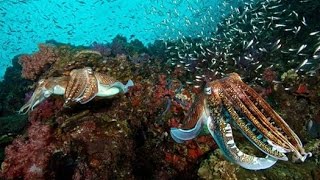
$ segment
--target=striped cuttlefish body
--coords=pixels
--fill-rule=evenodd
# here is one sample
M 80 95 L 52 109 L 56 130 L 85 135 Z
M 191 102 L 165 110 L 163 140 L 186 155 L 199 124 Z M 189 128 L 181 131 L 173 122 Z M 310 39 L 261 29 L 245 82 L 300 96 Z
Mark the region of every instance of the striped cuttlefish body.
M 179 143 L 195 138 L 206 124 L 210 133 L 223 153 L 226 159 L 247 169 L 254 170 L 265 169 L 270 167 L 275 164 L 277 160 L 282 160 L 287 161 L 288 159 L 285 153 L 294 152 L 294 160 L 304 161 L 312 153 L 306 153 L 299 138 L 287 124 L 271 107 L 261 96 L 250 87 L 243 82 L 238 74 L 232 72 L 228 77 L 207 83 L 205 91 L 198 96 L 192 106 L 181 128 L 171 128 L 170 134 L 175 141 Z M 237 147 L 233 135 L 233 131 L 232 127 L 239 129 L 244 136 L 261 151 L 267 156 L 265 157 L 258 157 L 244 153 Z

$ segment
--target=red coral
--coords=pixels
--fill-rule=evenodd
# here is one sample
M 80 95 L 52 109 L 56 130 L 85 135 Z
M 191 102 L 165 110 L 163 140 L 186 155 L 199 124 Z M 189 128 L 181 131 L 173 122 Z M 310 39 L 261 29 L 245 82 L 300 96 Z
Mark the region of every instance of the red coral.
M 177 169 L 181 171 L 185 169 L 187 167 L 188 163 L 186 160 L 187 159 L 183 157 L 169 152 L 165 152 L 165 161 Z
M 173 72 L 173 77 L 176 78 L 182 77 L 186 72 L 186 70 L 181 67 L 176 67 Z
M 173 97 L 174 93 L 173 90 L 169 89 L 166 87 L 167 83 L 166 80 L 166 76 L 162 74 L 163 75 L 159 75 L 159 77 L 157 85 L 155 86 L 155 90 L 153 96 L 153 100 L 154 100 L 153 104 L 157 107 L 159 107 L 163 102 L 165 96 L 169 96 Z
M 203 153 L 200 148 L 192 148 L 188 149 L 188 157 L 192 158 L 190 159 L 195 159 L 195 160 L 199 158 Z
M 266 68 L 263 73 L 263 76 L 262 76 L 265 81 L 270 83 L 276 79 L 277 75 L 277 73 L 270 68 Z
M 57 58 L 59 58 L 55 52 L 55 47 L 53 46 L 49 46 L 45 44 L 39 44 L 39 51 L 31 55 L 23 55 L 19 57 L 19 62 L 22 66 L 22 76 L 26 79 L 33 80 L 37 79 L 39 75 L 45 71 L 47 67 L 53 63 L 59 59 Z
M 303 94 L 309 94 L 309 90 L 306 84 L 302 83 L 301 85 L 300 83 L 296 91 L 295 92 L 300 95 Z
M 160 75 L 159 75 L 158 79 L 159 83 L 157 84 L 162 85 L 166 85 L 167 81 L 166 83 L 166 76 L 162 74 Z
M 5 152 L 5 159 L 2 165 L 2 170 L 1 175 L 6 179 L 11 179 L 23 177 L 23 179 L 45 179 L 45 175 L 49 160 L 54 150 L 54 146 L 52 143 L 52 135 L 50 127 L 48 125 L 44 125 L 39 122 L 32 122 L 30 127 L 28 129 L 28 138 L 27 140 L 22 137 L 15 139 L 12 144 L 6 147 Z
M 131 169 L 130 165 L 123 161 L 123 159 L 130 160 L 132 157 L 132 146 L 131 141 L 123 136 L 125 134 L 118 132 L 122 125 L 119 124 L 116 129 L 107 129 L 101 128 L 101 124 L 93 117 L 84 117 L 84 119 L 78 120 L 82 123 L 77 123 L 76 127 L 70 131 L 66 136 L 64 141 L 64 145 L 71 147 L 73 151 L 77 151 L 79 162 L 76 167 L 73 175 L 73 179 L 104 179 L 108 177 L 116 176 L 118 171 L 123 168 L 127 168 Z
M 141 106 L 143 99 L 143 95 L 145 94 L 145 90 L 146 91 L 141 83 L 135 83 L 135 84 L 130 90 L 128 93 L 128 97 L 129 96 L 133 107 L 137 107 Z
M 75 180 L 80 180 L 84 179 L 89 180 L 93 179 L 92 180 L 96 178 L 93 171 L 89 168 L 87 164 L 83 162 L 80 162 L 77 166 L 74 174 L 73 175 L 72 179 Z
M 171 127 L 179 127 L 179 124 L 180 120 L 176 118 L 172 118 L 168 120 L 168 126 Z
M 50 99 L 46 100 L 43 102 L 35 109 L 30 113 L 29 118 L 30 121 L 37 121 L 46 120 L 52 117 L 56 112 L 62 108 L 63 104 L 63 103 L 62 99 L 57 98 L 55 99 Z

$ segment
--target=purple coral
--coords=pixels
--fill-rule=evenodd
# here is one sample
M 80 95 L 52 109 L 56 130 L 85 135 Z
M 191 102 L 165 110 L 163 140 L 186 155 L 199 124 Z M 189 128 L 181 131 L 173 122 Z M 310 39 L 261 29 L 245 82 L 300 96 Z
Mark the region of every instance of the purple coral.
M 21 64 L 22 68 L 22 76 L 26 79 L 33 80 L 37 79 L 39 75 L 45 71 L 47 67 L 58 60 L 59 58 L 55 51 L 55 46 L 51 46 L 44 44 L 39 44 L 39 51 L 31 55 L 23 55 L 19 57 L 19 63 Z
M 124 36 L 118 35 L 112 40 L 111 46 L 112 52 L 112 54 L 116 56 L 116 55 L 127 54 L 126 48 L 127 40 Z
M 93 43 L 90 48 L 93 50 L 100 52 L 102 56 L 106 57 L 111 55 L 111 51 L 110 44 L 105 44 L 94 42 Z
M 132 56 L 133 57 L 130 57 L 131 62 L 132 62 L 136 65 L 141 65 L 148 62 L 150 60 L 150 56 L 148 54 L 144 53 L 141 54 Z
M 14 140 L 12 144 L 6 147 L 5 152 L 5 159 L 2 166 L 1 176 L 6 179 L 13 179 L 17 178 L 30 179 L 45 179 L 45 175 L 48 163 L 53 152 L 55 148 L 52 142 L 52 134 L 50 126 L 42 124 L 39 122 L 33 121 L 28 129 L 28 139 L 21 137 Z

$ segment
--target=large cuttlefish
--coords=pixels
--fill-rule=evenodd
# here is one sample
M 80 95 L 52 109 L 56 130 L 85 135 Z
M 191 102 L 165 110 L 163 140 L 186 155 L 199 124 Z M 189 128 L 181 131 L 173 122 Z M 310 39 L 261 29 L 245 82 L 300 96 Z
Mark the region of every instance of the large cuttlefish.
M 282 160 L 287 161 L 288 159 L 285 153 L 294 152 L 293 160 L 299 160 L 303 162 L 307 157 L 313 155 L 310 153 L 306 153 L 299 138 L 288 125 L 271 107 L 261 96 L 250 87 L 243 82 L 238 74 L 232 72 L 228 77 L 207 83 L 204 92 L 198 96 L 193 105 L 181 128 L 172 128 L 170 132 L 172 137 L 175 141 L 180 143 L 194 138 L 199 134 L 203 126 L 206 125 L 210 133 L 223 153 L 226 159 L 247 169 L 254 170 L 265 169 L 270 167 L 275 164 L 277 160 Z M 239 129 L 245 137 L 267 156 L 265 157 L 258 157 L 244 153 L 237 147 L 232 132 L 234 128 Z
M 34 92 L 28 102 L 20 108 L 19 113 L 26 113 L 33 110 L 40 103 L 53 94 L 60 95 L 64 95 L 66 105 L 69 102 L 78 102 L 84 104 L 88 102 L 97 96 L 100 97 L 111 97 L 119 93 L 125 93 L 128 91 L 128 87 L 133 86 L 133 81 L 129 80 L 126 85 L 107 75 L 101 73 L 95 72 L 90 67 L 86 67 L 81 69 L 75 69 L 70 72 L 69 76 L 56 77 L 52 77 L 47 79 L 43 79 L 39 80 L 38 84 Z

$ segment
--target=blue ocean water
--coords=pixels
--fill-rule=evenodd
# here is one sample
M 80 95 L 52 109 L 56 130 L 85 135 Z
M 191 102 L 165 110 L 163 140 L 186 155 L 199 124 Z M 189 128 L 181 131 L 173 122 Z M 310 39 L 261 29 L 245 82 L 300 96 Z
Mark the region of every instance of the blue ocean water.
M 205 26 L 204 32 L 209 33 L 213 30 L 219 17 L 219 13 L 225 13 L 224 9 L 218 8 L 222 1 L 208 0 L 149 0 L 145 1 L 139 0 L 72 0 L 68 1 L 62 0 L 2 0 L 0 3 L 0 12 L 1 16 L 0 23 L 0 42 L 1 46 L 0 53 L 0 79 L 2 79 L 6 68 L 11 65 L 11 59 L 18 54 L 31 53 L 37 51 L 37 44 L 42 43 L 48 40 L 53 40 L 63 43 L 69 43 L 73 45 L 90 45 L 94 42 L 104 43 L 110 42 L 118 33 L 128 38 L 138 39 L 146 44 L 158 39 L 176 38 L 178 34 L 191 35 L 199 34 L 199 29 Z M 202 25 L 197 26 L 193 23 L 197 22 Z M 217 14 L 207 14 L 208 11 Z M 186 26 L 189 21 L 191 26 Z M 209 19 L 203 19 L 206 15 Z

